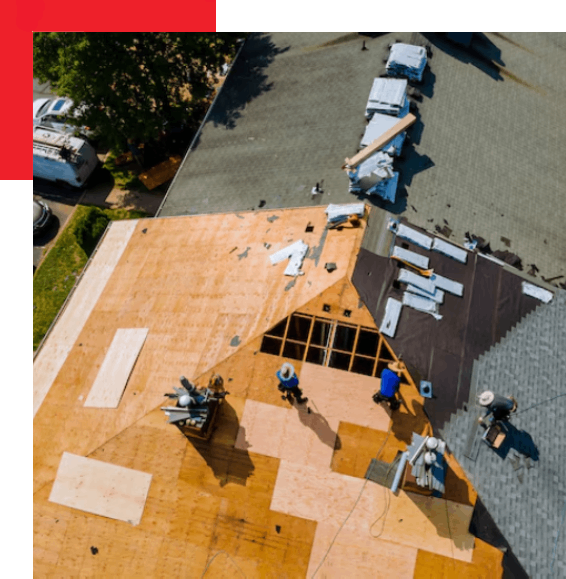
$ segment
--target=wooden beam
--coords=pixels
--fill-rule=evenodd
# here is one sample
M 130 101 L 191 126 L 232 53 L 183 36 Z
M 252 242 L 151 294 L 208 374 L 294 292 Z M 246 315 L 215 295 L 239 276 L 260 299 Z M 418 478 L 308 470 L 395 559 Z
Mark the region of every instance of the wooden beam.
M 352 169 L 356 167 L 394 138 L 413 124 L 416 120 L 416 117 L 410 113 L 408 115 L 399 120 L 397 124 L 383 134 L 369 145 L 357 153 L 354 157 L 345 159 L 345 165 L 341 168 L 346 169 Z

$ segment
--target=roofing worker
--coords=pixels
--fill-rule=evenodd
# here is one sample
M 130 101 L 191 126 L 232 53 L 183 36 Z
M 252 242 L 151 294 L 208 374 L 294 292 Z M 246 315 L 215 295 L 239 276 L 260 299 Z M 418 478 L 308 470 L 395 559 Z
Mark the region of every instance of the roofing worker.
M 389 368 L 384 369 L 381 374 L 381 378 L 380 391 L 373 395 L 373 400 L 378 404 L 382 402 L 387 402 L 392 410 L 396 410 L 400 407 L 400 402 L 397 397 L 398 392 L 401 380 L 398 374 L 392 370 L 400 371 L 400 365 L 396 363 L 391 364 L 389 364 Z
M 296 398 L 297 403 L 302 404 L 307 402 L 308 398 L 302 396 L 302 391 L 299 387 L 299 381 L 293 366 L 287 362 L 282 365 L 281 369 L 276 372 L 276 375 L 280 382 L 278 386 L 279 390 L 285 394 L 282 398 L 292 403 L 292 397 Z
M 515 412 L 517 408 L 517 401 L 512 397 L 507 397 L 495 394 L 491 391 L 487 390 L 478 395 L 478 401 L 480 405 L 486 409 L 486 413 L 482 420 L 480 418 L 480 423 L 488 422 L 491 423 L 508 420 L 510 414 Z

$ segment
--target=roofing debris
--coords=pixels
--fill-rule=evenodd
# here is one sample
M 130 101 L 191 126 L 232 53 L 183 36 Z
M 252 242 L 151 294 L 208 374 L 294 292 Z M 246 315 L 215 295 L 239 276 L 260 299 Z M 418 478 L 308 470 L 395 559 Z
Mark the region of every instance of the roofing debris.
M 549 303 L 553 299 L 554 295 L 552 292 L 530 283 L 523 281 L 521 285 L 522 285 L 522 293 L 533 297 L 545 303 Z
M 327 215 L 327 222 L 330 223 L 339 222 L 348 217 L 355 215 L 359 217 L 363 217 L 365 212 L 365 204 L 362 202 L 359 203 L 345 204 L 329 204 L 325 211 Z
M 409 102 L 407 96 L 407 81 L 403 79 L 393 79 L 375 78 L 371 89 L 366 108 L 366 118 L 370 120 L 361 142 L 363 149 L 351 159 L 347 159 L 344 166 L 349 174 L 349 193 L 363 193 L 369 195 L 377 195 L 386 201 L 395 203 L 399 174 L 393 170 L 393 157 L 400 155 L 405 138 L 405 131 L 417 118 L 409 113 Z
M 421 82 L 427 62 L 427 50 L 423 47 L 399 43 L 391 45 L 390 54 L 386 66 L 386 70 L 389 75 L 396 76 L 394 75 L 406 76 L 409 80 Z
M 430 299 L 407 292 L 403 292 L 403 304 L 421 312 L 428 313 L 438 320 L 442 320 L 442 315 L 438 313 L 438 303 Z
M 411 473 L 416 479 L 418 485 L 440 493 L 444 493 L 445 487 L 445 481 L 446 463 L 444 457 L 446 446 L 445 442 L 433 437 L 423 437 L 413 432 L 411 445 L 407 448 L 408 457 L 408 461 L 412 468 Z
M 379 329 L 380 332 L 390 337 L 394 337 L 401 311 L 402 307 L 402 303 L 394 298 L 389 297 L 386 306 L 382 322 Z
M 419 311 L 430 314 L 438 320 L 443 319 L 439 311 L 439 305 L 444 303 L 444 291 L 460 297 L 463 296 L 464 285 L 460 283 L 436 274 L 431 270 L 423 270 L 429 263 L 429 258 L 399 247 L 395 245 L 391 257 L 401 261 L 405 261 L 407 265 L 421 270 L 422 276 L 408 269 L 401 269 L 396 280 L 401 283 L 407 284 L 407 289 L 404 293 L 402 303 Z M 466 251 L 436 238 L 432 238 L 391 218 L 387 227 L 398 236 L 428 250 L 435 250 L 462 263 L 466 263 L 467 257 Z
M 296 242 L 270 255 L 271 264 L 274 265 L 289 258 L 289 263 L 284 272 L 284 275 L 293 276 L 304 275 L 304 272 L 300 270 L 302 264 L 307 252 L 310 247 L 301 240 Z

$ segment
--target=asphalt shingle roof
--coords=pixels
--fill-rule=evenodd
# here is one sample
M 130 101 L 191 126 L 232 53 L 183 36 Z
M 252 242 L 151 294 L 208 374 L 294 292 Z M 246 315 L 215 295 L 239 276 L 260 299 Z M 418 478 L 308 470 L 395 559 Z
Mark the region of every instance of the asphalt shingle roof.
M 529 575 L 538 578 L 566 578 L 566 523 L 563 519 L 566 497 L 566 355 L 566 292 L 559 290 L 551 304 L 540 306 L 528 315 L 498 344 L 476 361 L 468 411 L 459 410 L 442 432 L 450 448 L 470 478 L 487 509 Z M 512 434 L 510 443 L 498 454 L 482 442 L 476 449 L 476 460 L 466 457 L 469 452 L 468 436 L 482 410 L 475 403 L 475 394 L 486 389 L 515 397 L 518 403 L 518 411 L 511 419 Z
M 405 212 L 413 224 L 430 229 L 447 224 L 453 240 L 461 243 L 466 230 L 490 240 L 492 249 L 509 250 L 520 256 L 527 270 L 532 262 L 548 278 L 566 274 L 566 264 L 563 255 L 566 239 L 562 216 L 566 213 L 565 180 L 561 165 L 561 144 L 566 137 L 566 124 L 559 121 L 566 106 L 566 75 L 559 73 L 566 58 L 566 33 L 476 33 L 471 48 L 464 50 L 438 34 L 392 33 L 372 37 L 349 33 L 259 33 L 250 35 L 207 119 L 194 149 L 189 153 L 170 188 L 160 216 L 236 211 L 257 208 L 264 199 L 266 208 L 293 207 L 352 201 L 345 172 L 340 170 L 345 158 L 356 153 L 366 126 L 364 112 L 373 79 L 383 72 L 389 44 L 397 40 L 408 43 L 429 43 L 434 51 L 425 76 L 415 124 L 409 131 L 410 141 L 404 146 L 404 160 L 395 165 L 400 171 L 399 199 L 392 208 L 377 198 L 368 202 L 396 213 Z M 326 194 L 311 199 L 310 190 L 319 181 Z

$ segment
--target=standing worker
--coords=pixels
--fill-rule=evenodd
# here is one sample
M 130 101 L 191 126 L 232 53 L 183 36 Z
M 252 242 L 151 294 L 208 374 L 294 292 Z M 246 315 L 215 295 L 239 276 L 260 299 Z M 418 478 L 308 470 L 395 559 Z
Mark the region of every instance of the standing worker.
M 282 367 L 275 373 L 280 382 L 278 386 L 279 390 L 285 394 L 282 398 L 292 403 L 292 397 L 296 398 L 297 403 L 302 404 L 307 402 L 308 398 L 302 396 L 302 391 L 299 387 L 299 381 L 293 366 L 287 362 L 282 365 Z

